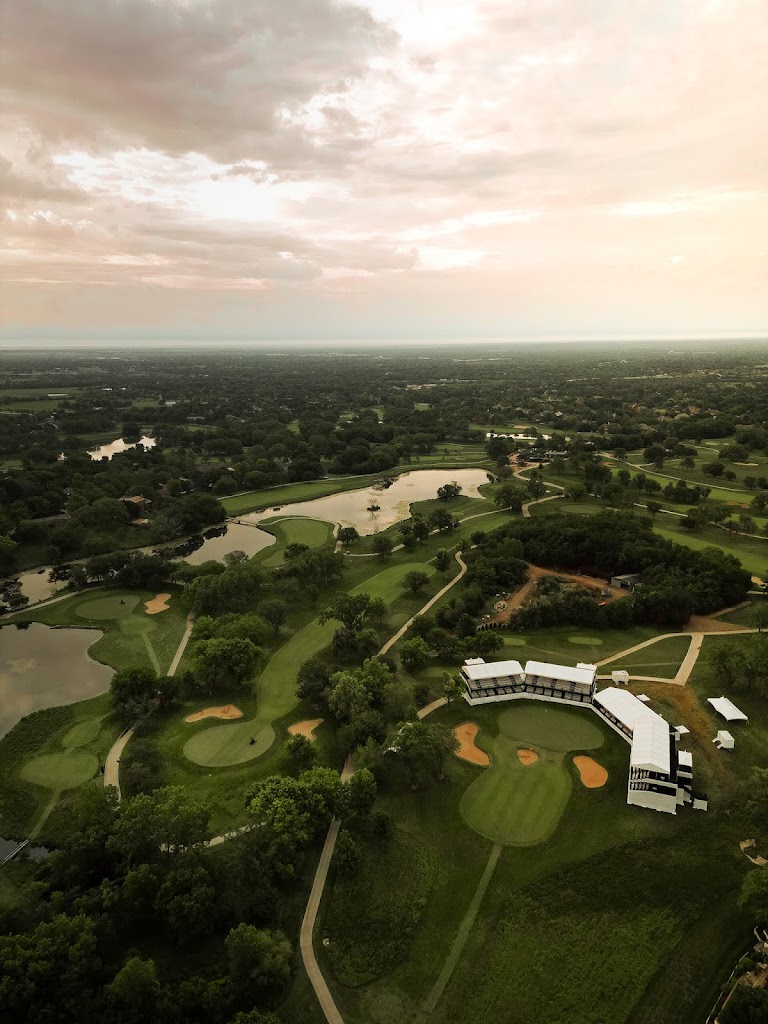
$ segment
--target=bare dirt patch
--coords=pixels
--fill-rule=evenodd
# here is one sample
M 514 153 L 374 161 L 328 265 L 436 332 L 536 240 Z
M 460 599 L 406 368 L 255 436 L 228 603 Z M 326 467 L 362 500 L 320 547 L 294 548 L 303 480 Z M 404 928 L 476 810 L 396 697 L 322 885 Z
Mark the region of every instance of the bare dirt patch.
M 587 788 L 601 788 L 607 782 L 608 776 L 607 770 L 592 758 L 584 755 L 577 755 L 572 759 L 579 772 L 582 784 Z
M 599 578 L 547 569 L 528 563 L 529 577 L 525 584 L 517 591 L 511 594 L 506 600 L 506 608 L 491 616 L 488 621 L 502 623 L 509 621 L 513 614 L 525 604 L 533 595 L 539 580 L 547 575 L 561 579 L 566 584 L 571 583 L 591 589 L 597 595 L 607 591 L 610 595 L 605 598 L 606 603 L 629 596 L 629 591 L 611 586 L 607 581 Z
M 146 614 L 153 615 L 164 611 L 168 609 L 168 601 L 171 599 L 172 595 L 167 593 L 157 595 L 153 598 L 145 602 L 145 608 Z
M 196 722 L 207 718 L 230 719 L 237 719 L 243 717 L 243 712 L 235 706 L 230 704 L 230 705 L 219 706 L 206 708 L 187 716 L 184 721 L 188 723 Z
M 527 766 L 534 764 L 539 759 L 539 755 L 534 750 L 520 747 L 516 751 L 518 759 L 522 765 Z
M 314 742 L 316 738 L 313 731 L 320 726 L 324 720 L 320 718 L 313 720 L 304 720 L 293 724 L 288 727 L 288 733 L 292 735 L 301 735 Z
M 454 734 L 459 742 L 460 746 L 456 756 L 476 765 L 487 767 L 490 763 L 489 755 L 475 745 L 475 738 L 478 732 L 478 726 L 474 723 L 468 722 L 454 728 Z

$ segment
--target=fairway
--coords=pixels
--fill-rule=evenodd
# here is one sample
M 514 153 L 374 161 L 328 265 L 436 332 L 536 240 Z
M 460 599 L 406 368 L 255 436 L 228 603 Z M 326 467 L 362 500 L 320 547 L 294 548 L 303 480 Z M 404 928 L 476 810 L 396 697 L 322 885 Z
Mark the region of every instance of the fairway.
M 76 613 L 80 617 L 92 620 L 99 620 L 118 619 L 128 616 L 139 603 L 140 597 L 135 594 L 126 594 L 122 596 L 114 595 L 88 600 L 77 606 Z
M 270 747 L 274 739 L 272 722 L 290 712 L 296 705 L 295 681 L 300 665 L 329 645 L 336 627 L 334 621 L 322 624 L 316 618 L 300 630 L 275 652 L 256 683 L 258 710 L 256 718 L 233 725 L 219 725 L 203 727 L 184 744 L 184 755 L 195 763 L 211 767 L 220 767 L 244 762 L 259 756 Z M 403 593 L 403 576 L 416 568 L 431 577 L 435 572 L 434 567 L 425 563 L 405 563 L 387 568 L 350 591 L 352 595 L 364 593 L 383 598 L 389 605 Z M 251 736 L 257 741 L 250 744 Z
M 526 846 L 542 843 L 553 834 L 571 794 L 572 779 L 563 762 L 563 753 L 574 750 L 594 750 L 603 744 L 603 733 L 587 716 L 585 711 L 567 711 L 549 706 L 524 705 L 501 712 L 498 719 L 499 734 L 492 742 L 480 734 L 479 739 L 491 748 L 492 766 L 471 784 L 461 799 L 460 812 L 469 826 L 482 835 L 503 845 Z M 518 751 L 521 746 L 538 754 L 538 759 L 522 764 Z
M 85 745 L 89 743 L 97 737 L 100 731 L 102 718 L 98 717 L 85 720 L 74 725 L 67 733 L 62 740 L 62 746 L 67 750 L 71 750 Z
M 28 762 L 21 768 L 20 775 L 26 781 L 56 791 L 75 788 L 88 781 L 98 771 L 99 761 L 94 755 L 80 751 L 39 756 Z

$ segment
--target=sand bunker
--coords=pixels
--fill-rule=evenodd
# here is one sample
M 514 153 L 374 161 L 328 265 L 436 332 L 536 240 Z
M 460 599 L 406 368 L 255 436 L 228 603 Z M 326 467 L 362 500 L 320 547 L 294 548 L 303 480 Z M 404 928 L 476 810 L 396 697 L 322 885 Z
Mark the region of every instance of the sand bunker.
M 522 765 L 526 766 L 534 764 L 539 759 L 539 755 L 534 750 L 527 748 L 518 748 L 516 752 L 518 759 Z
M 467 722 L 454 728 L 454 734 L 460 745 L 455 755 L 470 763 L 481 766 L 487 766 L 491 763 L 489 756 L 475 745 L 475 738 L 478 732 L 478 727 L 475 723 Z
M 576 755 L 573 759 L 575 765 L 579 771 L 582 784 L 587 788 L 600 788 L 605 785 L 608 778 L 608 774 L 605 768 L 598 763 L 591 757 L 583 755 Z
M 288 733 L 292 735 L 301 735 L 313 742 L 316 738 L 314 735 L 314 730 L 321 725 L 324 719 L 320 718 L 313 720 L 306 720 L 295 723 L 288 727 Z
M 196 722 L 210 717 L 222 719 L 237 719 L 242 717 L 243 713 L 240 709 L 233 705 L 223 705 L 225 706 L 210 707 L 189 715 L 183 720 L 188 723 Z
M 145 606 L 146 614 L 153 615 L 167 610 L 168 606 L 167 602 L 170 600 L 172 595 L 167 593 L 157 595 L 153 598 L 145 602 Z

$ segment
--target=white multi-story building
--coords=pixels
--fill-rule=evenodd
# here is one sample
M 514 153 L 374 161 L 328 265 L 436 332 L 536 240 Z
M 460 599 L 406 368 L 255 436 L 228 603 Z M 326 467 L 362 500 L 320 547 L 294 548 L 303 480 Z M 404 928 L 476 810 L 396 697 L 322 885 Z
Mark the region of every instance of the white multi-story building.
M 642 700 L 627 690 L 612 687 L 596 692 L 596 665 L 581 663 L 574 667 L 530 661 L 523 668 L 518 661 L 487 663 L 480 658 L 466 660 L 461 670 L 466 686 L 464 700 L 471 705 L 516 699 L 532 699 L 564 704 L 580 705 L 591 709 L 630 744 L 630 765 L 627 796 L 627 803 L 675 814 L 678 806 L 688 803 L 699 809 L 707 809 L 706 797 L 693 794 L 692 754 L 678 749 L 678 741 L 688 730 L 672 727 Z

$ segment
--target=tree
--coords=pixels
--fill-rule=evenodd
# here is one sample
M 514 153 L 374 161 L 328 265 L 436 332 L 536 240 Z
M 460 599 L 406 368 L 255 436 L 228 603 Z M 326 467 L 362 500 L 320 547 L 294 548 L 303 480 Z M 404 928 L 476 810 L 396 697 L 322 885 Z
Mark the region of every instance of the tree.
M 411 780 L 412 787 L 416 788 L 429 779 L 442 779 L 446 758 L 458 748 L 458 743 L 452 731 L 443 726 L 429 724 L 423 721 L 403 723 L 393 745 L 405 763 Z
M 411 570 L 405 574 L 402 581 L 406 589 L 410 590 L 414 594 L 421 590 L 429 581 L 429 576 L 422 571 L 416 570 Z
M 661 511 L 661 505 L 655 502 L 648 501 L 646 505 L 646 510 L 651 519 L 651 522 L 654 522 L 655 518 Z
M 750 610 L 749 617 L 751 626 L 757 629 L 761 634 L 764 630 L 768 630 L 768 600 L 765 599 L 758 603 L 756 602 Z
M 97 984 L 101 967 L 100 946 L 96 933 L 96 922 L 84 914 L 73 917 L 60 914 L 24 933 L 0 936 L 0 961 L 2 968 L 0 979 L 0 1009 L 5 1020 L 17 1022 L 30 1021 L 63 1024 L 69 1021 L 92 1020 L 94 1009 L 92 992 Z
M 362 857 L 362 852 L 359 842 L 345 829 L 341 829 L 338 835 L 334 853 L 334 864 L 338 872 L 343 875 L 353 875 L 359 867 Z
M 546 492 L 546 487 L 541 473 L 537 470 L 533 470 L 528 477 L 526 485 L 528 493 L 535 500 L 539 500 Z
M 376 621 L 381 628 L 387 617 L 388 611 L 388 606 L 385 600 L 380 596 L 376 596 L 371 599 L 368 611 L 368 618 Z
M 346 526 L 339 529 L 337 537 L 344 547 L 348 547 L 359 538 L 359 534 L 355 527 L 350 526 Z
M 525 489 L 512 483 L 507 483 L 499 488 L 494 498 L 494 503 L 500 508 L 504 508 L 513 512 L 520 512 L 523 502 L 527 496 Z
M 113 1008 L 117 1019 L 122 1024 L 143 1024 L 147 1021 L 155 1019 L 160 993 L 160 985 L 157 978 L 154 961 L 136 956 L 129 958 L 110 984 L 106 986 L 107 997 Z
M 452 675 L 446 674 L 444 679 L 443 690 L 444 694 L 449 703 L 455 699 L 460 698 L 463 694 L 465 690 L 465 684 L 463 678 L 460 674 Z
M 740 907 L 752 915 L 754 922 L 760 925 L 768 925 L 768 866 L 763 865 L 750 870 L 743 878 L 738 902 Z
M 420 637 L 413 637 L 403 643 L 400 654 L 402 664 L 409 670 L 414 670 L 420 668 L 429 660 L 430 654 L 430 649 L 426 642 Z
M 0 535 L 0 571 L 5 572 L 11 572 L 14 568 L 16 564 L 16 555 L 17 543 L 7 535 Z
M 384 535 L 378 534 L 373 538 L 372 545 L 373 550 L 378 556 L 382 562 L 391 555 L 393 547 L 391 539 Z
M 315 657 L 302 663 L 297 675 L 297 695 L 300 700 L 306 700 L 315 707 L 321 707 L 324 701 L 325 691 L 329 688 L 331 674 L 326 664 Z
M 279 634 L 281 628 L 288 616 L 288 608 L 286 604 L 279 600 L 270 600 L 265 602 L 261 605 L 259 610 L 263 618 L 272 626 L 275 636 Z
M 212 692 L 216 688 L 238 685 L 252 675 L 260 656 L 260 651 L 250 640 L 215 638 L 196 643 L 192 649 L 190 658 L 196 678 Z
M 751 985 L 743 984 L 737 984 L 730 999 L 718 1017 L 720 1024 L 763 1024 L 768 1018 L 768 992 L 764 989 L 758 989 Z
M 155 902 L 155 909 L 165 921 L 168 929 L 181 944 L 211 931 L 213 927 L 216 892 L 209 873 L 201 863 L 181 861 L 166 876 L 159 889 Z
M 440 532 L 445 532 L 449 531 L 455 527 L 457 523 L 453 516 L 445 509 L 438 508 L 429 516 L 429 523 L 432 527 Z M 414 531 L 417 529 L 414 525 Z
M 375 778 L 372 772 L 363 766 L 357 770 L 345 784 L 345 799 L 346 809 L 349 814 L 359 818 L 365 817 L 370 814 L 373 809 L 377 794 L 377 787 Z
M 435 558 L 435 566 L 437 570 L 443 577 L 451 565 L 451 558 L 447 551 L 441 549 L 437 551 Z
M 290 943 L 282 931 L 255 928 L 250 924 L 241 923 L 231 930 L 225 940 L 225 944 L 229 973 L 233 983 L 236 987 L 240 998 L 247 998 L 257 991 L 285 984 L 289 980 L 293 951 Z
M 114 709 L 124 721 L 132 722 L 153 710 L 158 699 L 159 690 L 158 677 L 152 669 L 139 667 L 120 670 L 114 674 L 110 683 L 111 702 Z
M 371 598 L 369 594 L 362 594 L 352 595 L 344 593 L 335 597 L 319 617 L 320 624 L 324 624 L 331 619 L 335 619 L 351 630 L 357 630 L 361 628 L 370 614 Z
M 332 690 L 328 700 L 328 705 L 336 717 L 344 721 L 349 721 L 359 716 L 370 707 L 371 701 L 370 694 L 364 683 L 357 674 L 346 672 L 340 672 L 332 677 Z
M 456 499 L 461 495 L 462 487 L 455 481 L 454 481 L 439 487 L 437 491 L 437 498 L 444 501 Z
M 425 541 L 430 535 L 430 530 L 428 524 L 421 518 L 414 517 L 413 525 L 412 529 L 414 538 L 418 541 L 421 542 Z
M 209 812 L 206 807 L 188 795 L 183 787 L 163 787 L 152 794 L 141 794 L 122 804 L 106 844 L 108 849 L 125 867 L 142 862 L 149 863 L 156 862 L 164 856 L 172 856 L 201 846 L 207 840 Z
M 293 765 L 300 771 L 305 771 L 313 767 L 317 760 L 317 754 L 316 747 L 308 737 L 300 734 L 297 734 L 290 737 L 286 743 L 286 751 Z

